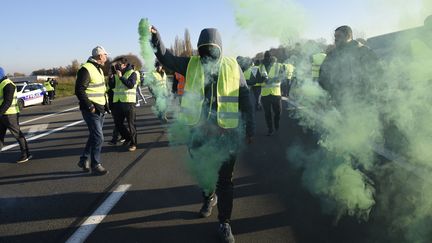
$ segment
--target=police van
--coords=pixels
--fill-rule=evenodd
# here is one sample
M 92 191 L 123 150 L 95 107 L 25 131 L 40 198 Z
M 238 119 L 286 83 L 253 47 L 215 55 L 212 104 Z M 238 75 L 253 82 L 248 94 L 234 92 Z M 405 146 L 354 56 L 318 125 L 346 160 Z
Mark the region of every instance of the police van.
M 43 85 L 43 84 L 24 81 L 22 82 L 17 82 L 15 83 L 17 88 L 17 100 L 19 108 L 21 109 L 28 106 L 32 105 L 41 104 L 46 104 L 47 94 L 46 88 Z

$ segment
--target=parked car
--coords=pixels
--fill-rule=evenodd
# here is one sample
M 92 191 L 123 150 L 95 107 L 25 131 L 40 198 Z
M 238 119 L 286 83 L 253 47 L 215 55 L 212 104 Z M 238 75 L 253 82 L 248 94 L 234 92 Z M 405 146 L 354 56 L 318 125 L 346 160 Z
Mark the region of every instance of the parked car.
M 21 109 L 28 106 L 32 105 L 41 104 L 47 104 L 47 93 L 46 88 L 42 85 L 44 84 L 29 82 L 18 82 L 16 83 L 17 89 L 17 100 L 19 108 Z

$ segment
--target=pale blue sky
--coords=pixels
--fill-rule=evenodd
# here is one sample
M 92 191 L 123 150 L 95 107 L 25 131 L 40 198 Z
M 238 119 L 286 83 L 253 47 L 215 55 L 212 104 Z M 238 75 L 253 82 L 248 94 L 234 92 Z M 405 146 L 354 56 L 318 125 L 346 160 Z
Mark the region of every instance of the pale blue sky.
M 113 56 L 130 53 L 139 54 L 138 35 L 137 29 L 139 20 L 144 17 L 158 28 L 166 45 L 170 47 L 176 35 L 183 36 L 185 28 L 189 28 L 192 43 L 195 47 L 200 30 L 207 27 L 217 27 L 222 34 L 225 55 L 250 55 L 280 45 L 276 39 L 264 38 L 259 41 L 251 38 L 246 32 L 235 25 L 234 8 L 230 0 L 209 1 L 197 0 L 168 1 L 164 0 L 132 0 L 128 1 L 92 0 L 59 1 L 51 0 L 15 0 L 1 2 L 2 18 L 0 25 L 2 40 L 0 47 L 0 66 L 4 67 L 7 73 L 22 72 L 27 74 L 36 69 L 69 65 L 74 58 L 81 62 L 86 60 L 92 48 L 100 43 Z M 362 0 L 353 1 L 335 0 L 331 1 L 297 0 L 298 5 L 302 7 L 308 23 L 303 38 L 315 38 L 324 37 L 331 43 L 333 30 L 340 25 L 348 24 L 363 37 L 367 37 L 394 31 L 404 27 L 412 27 L 420 25 L 425 17 L 424 10 L 419 11 L 419 2 L 409 7 L 400 0 L 392 0 L 398 3 L 394 6 L 391 0 Z M 401 23 L 401 18 L 410 16 L 410 23 Z M 285 0 L 267 0 L 266 3 Z

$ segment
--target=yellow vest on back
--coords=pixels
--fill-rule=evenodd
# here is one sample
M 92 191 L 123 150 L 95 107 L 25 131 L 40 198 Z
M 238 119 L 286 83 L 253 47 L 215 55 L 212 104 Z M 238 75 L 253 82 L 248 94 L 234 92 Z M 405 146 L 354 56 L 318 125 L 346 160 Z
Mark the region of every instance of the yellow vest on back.
M 238 108 L 238 102 L 240 82 L 240 70 L 237 61 L 233 58 L 223 57 L 219 63 L 219 71 L 217 83 L 217 122 L 220 127 L 226 129 L 238 127 L 240 115 Z M 199 56 L 193 56 L 189 61 L 186 74 L 185 91 L 181 104 L 181 111 L 178 119 L 185 124 L 193 126 L 198 124 L 200 122 L 205 95 L 204 89 L 205 85 L 205 76 L 202 64 Z M 211 99 L 210 105 L 214 102 Z M 209 109 L 211 113 L 211 107 Z M 209 115 L 207 119 L 211 116 Z
M 45 83 L 43 84 L 47 91 L 54 91 L 54 89 L 50 82 L 51 81 L 46 80 L 48 81 L 43 82 Z
M 139 72 L 135 71 L 132 69 L 130 69 L 122 76 L 127 79 L 135 72 L 137 76 L 137 79 L 135 84 L 133 88 L 129 89 L 129 88 L 125 86 L 118 76 L 119 75 L 115 75 L 115 87 L 113 90 L 114 93 L 113 100 L 114 103 L 120 102 L 125 103 L 136 103 L 136 89 L 139 83 L 140 77 Z
M 14 97 L 11 105 L 6 111 L 4 114 L 6 115 L 10 115 L 19 113 L 19 110 L 17 102 L 17 94 L 16 85 L 9 79 L 4 79 L 0 84 L 0 105 L 3 104 L 4 100 L 4 94 L 3 96 L 4 87 L 9 84 L 12 84 L 14 87 L 15 88 L 13 96 Z
M 83 63 L 82 68 L 84 68 L 89 72 L 90 78 L 90 82 L 86 90 L 85 91 L 90 101 L 100 105 L 105 105 L 106 103 L 106 99 L 105 95 L 106 91 L 105 80 L 103 72 L 103 70 L 99 68 L 99 69 L 95 67 L 92 63 L 88 62 L 84 64 Z

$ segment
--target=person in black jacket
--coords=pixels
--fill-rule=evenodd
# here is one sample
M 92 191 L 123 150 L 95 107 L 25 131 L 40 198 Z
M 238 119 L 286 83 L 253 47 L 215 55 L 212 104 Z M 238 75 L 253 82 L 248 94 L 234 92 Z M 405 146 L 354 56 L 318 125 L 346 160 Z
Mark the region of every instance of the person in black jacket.
M 129 151 L 135 151 L 137 144 L 137 135 L 135 122 L 136 118 L 135 104 L 136 104 L 136 86 L 139 78 L 137 74 L 134 70 L 134 66 L 128 63 L 127 58 L 122 57 L 114 61 L 115 65 L 112 67 L 114 73 L 109 77 L 109 87 L 113 87 L 114 92 L 113 97 L 113 111 L 112 109 L 115 126 L 117 130 L 125 140 L 124 144 L 129 146 Z M 121 91 L 124 93 L 126 92 L 126 90 L 122 90 L 127 88 L 127 92 L 135 94 L 133 101 L 122 101 L 117 93 Z M 129 71 L 134 71 L 127 77 L 125 77 L 126 72 L 131 72 Z M 124 123 L 125 118 L 128 124 L 127 129 Z M 121 86 L 116 88 L 116 85 Z M 116 79 L 118 80 L 116 83 Z M 127 96 L 123 94 L 125 97 Z
M 222 59 L 222 43 L 218 30 L 209 28 L 202 30 L 199 38 L 198 45 L 199 58 L 205 74 L 204 87 L 204 94 L 200 119 L 197 126 L 191 128 L 196 129 L 202 134 L 199 138 L 192 137 L 188 145 L 191 156 L 195 155 L 193 151 L 204 145 L 213 139 L 232 136 L 238 138 L 242 132 L 238 133 L 239 129 L 224 129 L 220 127 L 217 116 L 218 98 L 216 93 L 220 66 L 216 66 Z M 218 218 L 220 223 L 219 232 L 221 239 L 225 242 L 234 242 L 234 237 L 231 231 L 230 223 L 233 201 L 233 185 L 232 181 L 234 166 L 236 159 L 238 150 L 238 146 L 234 146 L 229 149 L 228 159 L 223 162 L 219 170 L 216 192 L 204 193 L 204 202 L 200 211 L 201 217 L 206 217 L 210 216 L 212 208 L 217 204 L 219 212 Z M 158 60 L 169 69 L 186 77 L 185 95 L 187 95 L 188 82 L 187 71 L 190 65 L 191 57 L 184 57 L 174 56 L 163 44 L 159 34 L 155 27 L 151 27 L 152 37 L 151 41 L 155 49 Z M 254 114 L 249 94 L 249 90 L 240 67 L 238 67 L 239 87 L 238 104 L 243 120 L 246 125 L 246 140 L 250 144 L 255 128 Z
M 75 93 L 79 101 L 79 106 L 83 117 L 89 129 L 89 137 L 82 155 L 77 165 L 86 172 L 90 171 L 90 165 L 93 175 L 104 175 L 109 172 L 102 166 L 100 159 L 101 151 L 104 139 L 103 132 L 103 127 L 105 112 L 109 110 L 106 98 L 106 90 L 103 70 L 101 68 L 107 60 L 107 53 L 103 47 L 97 46 L 92 51 L 92 55 L 82 67 L 78 70 L 75 88 Z M 89 166 L 89 158 L 91 163 Z
M 26 162 L 33 157 L 32 156 L 29 151 L 28 145 L 23 133 L 21 132 L 19 124 L 19 109 L 17 103 L 16 91 L 16 87 L 14 83 L 6 77 L 4 70 L 0 66 L 0 150 L 3 148 L 5 135 L 8 129 L 18 142 L 20 146 L 21 156 L 16 162 L 21 163 Z

